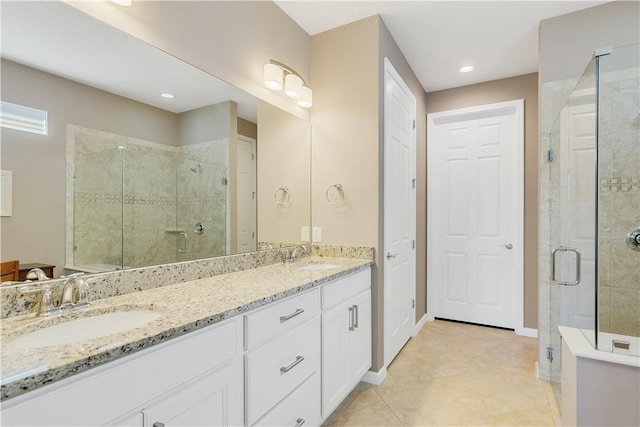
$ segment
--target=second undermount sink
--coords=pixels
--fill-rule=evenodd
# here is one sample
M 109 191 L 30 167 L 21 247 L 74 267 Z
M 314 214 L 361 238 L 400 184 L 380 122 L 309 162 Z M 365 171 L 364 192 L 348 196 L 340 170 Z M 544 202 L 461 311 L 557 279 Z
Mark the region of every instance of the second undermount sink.
M 133 310 L 118 311 L 82 317 L 72 320 L 64 321 L 16 336 L 7 343 L 10 346 L 34 348 L 70 344 L 108 336 L 137 328 L 161 317 L 160 313 L 150 310 L 140 309 Z
M 337 265 L 328 263 L 312 262 L 308 262 L 310 263 L 306 263 L 295 266 L 294 268 L 301 270 L 308 270 L 312 271 L 323 270 L 327 270 L 332 269 L 338 267 Z

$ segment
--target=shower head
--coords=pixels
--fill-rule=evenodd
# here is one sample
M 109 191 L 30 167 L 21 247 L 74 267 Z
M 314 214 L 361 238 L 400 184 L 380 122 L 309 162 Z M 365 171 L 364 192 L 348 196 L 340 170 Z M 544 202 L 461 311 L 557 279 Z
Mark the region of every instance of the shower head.
M 195 173 L 196 172 L 203 167 L 202 166 L 199 162 L 196 166 L 189 168 L 191 171 Z

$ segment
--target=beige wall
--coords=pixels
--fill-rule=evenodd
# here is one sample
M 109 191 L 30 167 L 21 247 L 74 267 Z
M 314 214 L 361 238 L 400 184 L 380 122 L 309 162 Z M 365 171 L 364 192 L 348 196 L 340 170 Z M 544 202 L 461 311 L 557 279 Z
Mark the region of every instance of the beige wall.
M 309 227 L 311 219 L 309 190 L 311 186 L 310 154 L 310 127 L 308 122 L 285 112 L 265 102 L 258 102 L 258 112 L 257 165 L 257 207 L 258 211 L 257 242 L 282 243 L 301 242 L 301 226 Z M 289 205 L 280 206 L 275 202 L 275 193 L 282 186 L 287 186 L 289 190 Z
M 66 124 L 71 123 L 85 127 L 171 145 L 177 145 L 177 116 L 171 113 L 8 61 L 2 59 L 1 90 L 3 100 L 42 109 L 48 111 L 49 134 L 45 136 L 1 128 L 1 168 L 13 171 L 13 216 L 1 218 L 1 260 L 18 259 L 22 263 L 50 263 L 56 265 L 56 274 L 61 274 L 65 261 L 65 207 Z
M 308 118 L 309 111 L 298 106 L 281 92 L 270 91 L 263 85 L 263 65 L 272 59 L 285 63 L 300 73 L 305 80 L 309 80 L 310 71 L 311 37 L 274 3 L 270 1 L 134 1 L 130 7 L 121 7 L 111 2 L 74 1 L 69 3 L 79 9 L 118 28 L 266 101 L 299 116 Z
M 378 371 L 383 365 L 383 279 L 381 251 L 383 240 L 383 157 L 383 103 L 384 56 L 388 57 L 417 98 L 418 180 L 418 248 L 417 319 L 421 318 L 425 313 L 426 209 L 426 145 L 426 117 L 423 90 L 381 19 L 377 15 L 313 36 L 312 41 L 312 74 L 314 93 L 314 105 L 311 118 L 313 129 L 312 160 L 312 215 L 313 225 L 322 227 L 323 243 L 372 246 L 376 248 L 376 265 L 373 270 L 372 298 L 373 312 L 373 370 Z M 348 201 L 346 206 L 336 207 L 329 204 L 325 196 L 328 186 L 342 183 Z
M 524 319 L 524 327 L 537 329 L 538 309 L 538 248 L 538 111 L 538 76 L 536 72 L 531 74 L 429 93 L 426 93 L 427 113 L 431 113 L 518 99 L 525 99 L 525 140 L 524 159 L 525 163 L 524 174 Z

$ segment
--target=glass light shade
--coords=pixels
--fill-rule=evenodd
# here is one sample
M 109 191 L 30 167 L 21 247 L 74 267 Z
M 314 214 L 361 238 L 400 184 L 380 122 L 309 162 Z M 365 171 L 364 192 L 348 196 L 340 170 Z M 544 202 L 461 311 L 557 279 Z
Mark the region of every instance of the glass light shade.
M 288 74 L 285 78 L 285 94 L 292 98 L 297 98 L 301 92 L 302 86 L 302 82 L 301 78 L 294 74 Z
M 281 90 L 283 86 L 282 69 L 274 64 L 268 63 L 264 65 L 264 71 L 263 75 L 264 79 L 264 83 L 266 87 L 272 90 Z
M 309 87 L 305 86 L 304 85 L 301 89 L 300 95 L 297 102 L 298 105 L 305 108 L 309 108 L 312 107 L 312 91 Z

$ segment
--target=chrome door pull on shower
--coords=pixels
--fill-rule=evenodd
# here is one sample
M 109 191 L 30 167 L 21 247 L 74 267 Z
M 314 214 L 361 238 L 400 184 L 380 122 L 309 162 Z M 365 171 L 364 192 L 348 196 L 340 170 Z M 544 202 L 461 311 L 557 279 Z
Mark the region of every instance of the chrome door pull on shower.
M 567 286 L 575 286 L 579 284 L 581 279 L 581 254 L 577 249 L 569 247 L 561 246 L 552 251 L 552 279 L 553 283 L 560 285 Z M 575 281 L 561 281 L 556 279 L 556 256 L 557 252 L 574 252 L 576 255 L 576 276 Z
M 178 235 L 184 236 L 184 247 L 182 248 L 178 248 L 178 252 L 181 253 L 185 253 L 187 252 L 188 242 L 188 236 L 186 232 L 178 232 L 177 235 Z

